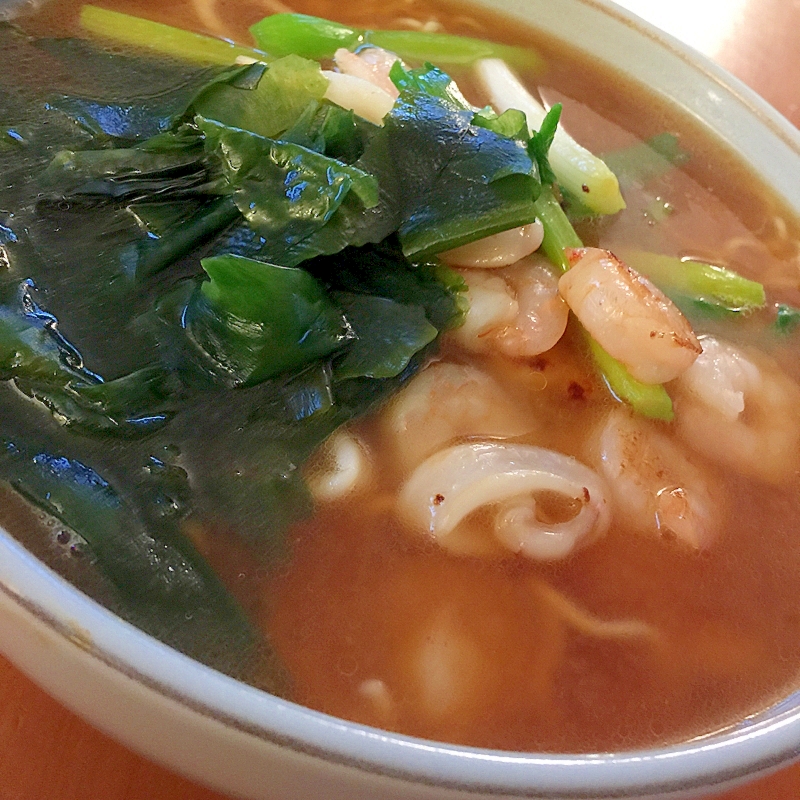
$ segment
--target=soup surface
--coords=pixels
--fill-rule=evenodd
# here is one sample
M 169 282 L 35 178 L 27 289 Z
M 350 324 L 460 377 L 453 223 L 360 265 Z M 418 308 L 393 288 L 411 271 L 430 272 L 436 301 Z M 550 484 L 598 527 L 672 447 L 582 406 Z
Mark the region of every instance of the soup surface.
M 292 524 L 283 553 L 212 512 L 217 499 L 211 485 L 181 526 L 266 638 L 257 655 L 244 658 L 224 639 L 199 646 L 165 633 L 175 645 L 254 683 L 331 714 L 422 737 L 494 748 L 575 752 L 618 750 L 683 740 L 718 730 L 760 710 L 795 687 L 800 659 L 800 612 L 796 602 L 800 568 L 800 366 L 792 307 L 800 305 L 798 228 L 750 172 L 674 110 L 559 43 L 460 4 L 407 2 L 361 3 L 343 22 L 369 28 L 408 28 L 476 36 L 537 49 L 547 68 L 522 75 L 547 104 L 563 103 L 562 125 L 593 153 L 618 154 L 666 132 L 675 149 L 652 170 L 619 171 L 626 209 L 603 218 L 570 211 L 583 243 L 615 253 L 635 266 L 644 253 L 708 262 L 764 284 L 767 302 L 753 312 L 721 311 L 702 297 L 676 297 L 720 373 L 735 365 L 735 375 L 703 387 L 681 376 L 666 385 L 676 410 L 674 421 L 644 419 L 613 398 L 594 367 L 580 325 L 572 318 L 558 343 L 533 356 L 515 337 L 513 321 L 473 333 L 469 324 L 447 333 L 419 373 L 377 410 L 339 430 L 303 469 L 316 500 L 312 514 Z M 438 454 L 517 446 L 555 451 L 590 467 L 600 486 L 575 497 L 542 485 L 475 504 L 449 533 L 434 536 L 435 507 L 451 500 L 436 489 L 419 508 L 406 495 Z M 242 440 L 212 444 L 227 415 L 248 420 L 254 408 L 220 399 L 202 406 L 202 415 L 168 422 L 141 482 L 162 474 L 203 484 L 192 468 L 203 458 L 228 477 Z M 104 6 L 239 42 L 249 42 L 248 26 L 284 5 L 240 0 L 164 4 L 124 0 Z M 47 516 L 44 527 L 10 492 L 4 520 L 30 547 L 115 609 L 123 601 L 68 551 L 81 553 L 80 542 Z M 604 529 L 556 555 L 508 543 L 497 520 L 519 512 L 519 495 L 529 504 L 524 529 L 564 531 L 602 497 L 611 519 Z M 89 368 L 103 373 L 114 358 L 138 366 L 107 328 L 68 316 L 91 310 L 82 295 L 96 278 L 84 274 L 59 316 L 61 330 L 78 343 Z M 32 36 L 75 36 L 79 4 L 58 1 L 19 23 Z M 521 305 L 525 287 L 509 268 L 483 270 L 459 265 L 475 309 L 488 272 Z M 83 442 L 75 452 L 97 467 L 140 457 L 139 450 L 117 441 L 106 456 Z M 46 413 L 14 395 L 6 427 L 35 430 Z M 491 100 L 469 66 L 449 69 L 470 102 L 479 108 Z M 338 19 L 341 6 L 318 0 L 291 4 L 294 11 Z M 88 93 L 56 64 L 46 66 L 57 92 Z M 54 310 L 61 279 L 43 269 L 34 282 Z M 345 490 L 329 489 L 343 469 L 330 466 L 346 450 L 354 465 Z M 35 84 L 38 78 L 28 66 L 3 79 Z M 533 255 L 524 264 L 555 275 L 543 256 Z M 241 516 L 256 515 L 271 501 L 256 497 Z M 735 408 L 720 412 L 715 403 L 730 395 Z M 253 490 L 237 479 L 231 491 L 245 495 Z

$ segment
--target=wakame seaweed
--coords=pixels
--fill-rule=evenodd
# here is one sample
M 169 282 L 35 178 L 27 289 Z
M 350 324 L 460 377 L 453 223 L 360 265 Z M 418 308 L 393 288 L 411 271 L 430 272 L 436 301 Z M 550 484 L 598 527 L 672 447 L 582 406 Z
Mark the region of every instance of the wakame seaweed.
M 339 426 L 367 412 L 395 392 L 434 352 L 440 332 L 461 324 L 466 310 L 466 283 L 434 257 L 440 251 L 534 220 L 548 140 L 534 146 L 513 114 L 492 118 L 469 107 L 448 75 L 433 67 L 392 71 L 401 96 L 380 127 L 324 100 L 327 81 L 316 62 L 291 54 L 264 64 L 198 69 L 182 62 L 113 54 L 82 41 L 30 39 L 4 25 L 0 35 L 22 50 L 46 54 L 38 82 L 0 90 L 0 115 L 9 141 L 0 150 L 0 168 L 8 167 L 0 205 L 0 367 L 5 405 L 0 414 L 0 477 L 81 538 L 123 616 L 187 652 L 230 670 L 223 653 L 256 645 L 247 614 L 214 574 L 186 532 L 230 531 L 265 565 L 282 557 L 286 526 L 310 513 L 312 502 L 301 473 L 304 462 Z M 216 644 L 205 654 L 194 647 L 202 629 Z M 279 691 L 282 671 L 275 666 L 266 684 Z

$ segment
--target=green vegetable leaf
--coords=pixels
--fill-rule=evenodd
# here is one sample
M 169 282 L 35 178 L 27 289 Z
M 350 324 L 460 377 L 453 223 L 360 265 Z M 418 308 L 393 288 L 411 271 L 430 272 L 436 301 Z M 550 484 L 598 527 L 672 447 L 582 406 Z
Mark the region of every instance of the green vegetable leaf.
M 378 127 L 349 111 L 329 102 L 317 102 L 311 101 L 292 127 L 285 131 L 280 137 L 282 141 L 299 145 L 351 165 L 362 155 L 367 142 L 377 131 Z
M 793 333 L 800 324 L 800 309 L 784 304 L 780 304 L 777 309 L 774 327 L 778 333 L 786 335 Z
M 200 141 L 196 140 L 181 147 L 174 146 L 158 151 L 141 147 L 75 151 L 65 150 L 58 153 L 38 181 L 56 199 L 79 195 L 91 195 L 114 199 L 123 198 L 134 200 L 158 194 L 172 194 L 202 193 L 208 190 L 208 177 L 204 161 L 204 152 Z
M 225 128 L 207 120 L 199 120 L 199 125 L 206 135 L 206 144 L 212 154 L 219 160 L 236 204 L 250 226 L 263 240 L 257 252 L 264 261 L 292 266 L 315 255 L 339 251 L 347 242 L 327 245 L 323 237 L 315 238 L 314 234 L 326 227 L 346 199 L 362 210 L 377 206 L 378 186 L 373 176 L 361 170 L 294 144 L 269 140 L 244 131 Z
M 335 364 L 334 373 L 337 380 L 360 377 L 379 378 L 391 378 L 400 374 L 408 365 L 413 356 L 436 338 L 438 331 L 427 320 L 424 309 L 417 305 L 402 305 L 386 298 L 341 292 L 334 295 L 337 304 L 343 309 L 356 337 L 346 352 Z
M 152 433 L 168 421 L 178 403 L 182 385 L 157 366 L 132 373 L 112 381 L 89 385 L 47 383 L 22 375 L 15 378 L 15 383 L 23 393 L 41 402 L 69 427 L 86 433 L 124 438 L 132 438 Z
M 417 260 L 504 230 L 530 223 L 536 218 L 534 202 L 541 189 L 536 166 L 520 143 L 472 123 L 474 112 L 460 108 L 447 76 L 435 68 L 405 72 L 399 99 L 358 163 L 377 175 L 382 189 L 401 210 L 400 238 L 405 255 Z M 388 170 L 383 160 L 387 153 L 403 155 Z M 421 90 L 421 86 L 435 86 L 437 95 Z
M 509 109 L 498 116 L 491 107 L 488 106 L 475 113 L 472 120 L 473 125 L 486 128 L 502 136 L 527 143 L 530 137 L 525 113 L 516 109 Z
M 537 168 L 522 143 L 472 124 L 474 112 L 463 107 L 460 95 L 449 77 L 436 68 L 406 71 L 396 64 L 393 72 L 398 83 L 405 86 L 393 110 L 387 115 L 382 128 L 375 129 L 365 146 L 364 153 L 353 165 L 378 187 L 380 194 L 361 201 L 362 194 L 333 195 L 330 189 L 315 189 L 314 202 L 323 204 L 317 218 L 326 224 L 312 224 L 304 214 L 300 226 L 302 241 L 291 241 L 283 254 L 273 233 L 277 222 L 269 203 L 275 204 L 277 191 L 257 196 L 265 185 L 261 177 L 251 193 L 237 193 L 237 203 L 256 232 L 266 240 L 262 250 L 252 238 L 246 253 L 250 256 L 292 265 L 312 256 L 339 252 L 349 245 L 358 246 L 380 242 L 398 229 L 404 254 L 418 262 L 434 254 L 504 230 L 533 222 L 537 215 L 533 203 L 540 190 Z M 253 159 L 237 154 L 236 164 L 251 164 Z M 266 225 L 258 221 L 260 207 L 267 209 Z M 300 212 L 302 205 L 286 207 Z
M 228 127 L 249 131 L 268 138 L 273 138 L 294 125 L 310 102 L 321 100 L 328 86 L 328 81 L 321 73 L 319 63 L 294 55 L 289 55 L 273 62 L 267 67 L 261 64 L 250 65 L 246 74 L 258 78 L 253 82 L 218 81 L 204 89 L 192 102 L 193 113 Z
M 120 75 L 124 75 L 125 85 L 129 87 L 124 94 L 118 88 L 110 92 L 103 87 L 96 97 L 56 95 L 48 99 L 47 108 L 65 114 L 95 136 L 98 143 L 112 142 L 119 147 L 117 140 L 141 142 L 177 128 L 184 121 L 194 116 L 194 103 L 218 91 L 241 89 L 235 96 L 241 98 L 245 91 L 256 88 L 266 68 L 265 64 L 203 68 L 175 67 L 158 71 L 146 67 L 152 62 L 98 51 L 84 43 L 84 48 L 58 48 L 70 67 L 94 65 L 102 75 L 114 74 L 112 86 L 116 87 Z M 69 44 L 73 40 L 61 40 Z
M 59 332 L 56 318 L 36 306 L 29 294 L 27 284 L 20 288 L 21 310 L 0 306 L 0 379 L 14 381 L 20 391 L 42 403 L 62 420 L 64 425 L 88 432 L 125 436 L 137 436 L 160 427 L 169 417 L 177 389 L 168 374 L 159 369 L 148 369 L 106 382 L 84 367 L 80 354 Z
M 106 479 L 84 463 L 59 453 L 25 447 L 2 435 L 0 439 L 0 475 L 25 497 L 75 531 L 82 537 L 97 567 L 112 585 L 122 601 L 122 613 L 147 631 L 166 638 L 174 646 L 190 654 L 202 651 L 212 639 L 217 657 L 224 657 L 226 647 L 246 656 L 256 641 L 256 634 L 244 614 L 188 540 L 176 530 L 162 526 L 157 533 L 146 528 Z
M 400 61 L 395 61 L 390 70 L 390 78 L 400 92 L 405 92 L 411 94 L 425 94 L 444 102 L 450 108 L 460 110 L 471 110 L 470 104 L 464 97 L 457 85 L 448 74 L 428 62 L 422 68 L 406 70 Z
M 212 359 L 214 372 L 228 386 L 252 385 L 289 370 L 295 370 L 332 353 L 354 336 L 340 309 L 330 300 L 322 287 L 304 270 L 277 266 L 232 255 L 203 259 L 202 264 L 210 278 L 191 297 L 185 313 L 185 324 L 189 337 Z
M 47 107 L 68 116 L 96 137 L 98 141 L 111 140 L 142 141 L 175 128 L 186 115 L 195 97 L 205 89 L 216 82 L 233 80 L 250 68 L 246 67 L 209 68 L 197 70 L 168 70 L 165 75 L 152 75 L 150 70 L 143 69 L 141 60 L 118 55 L 102 54 L 112 62 L 99 74 L 107 74 L 113 70 L 117 82 L 117 74 L 124 75 L 126 84 L 130 81 L 132 88 L 118 100 L 118 90 L 110 96 L 90 97 L 66 95 L 57 95 L 48 100 Z M 79 57 L 82 65 L 97 59 L 97 54 L 89 51 L 76 53 L 69 61 L 70 68 L 74 65 L 74 59 Z M 147 87 L 147 97 L 139 97 L 142 85 Z
M 549 163 L 548 154 L 556 133 L 562 110 L 561 104 L 556 104 L 550 108 L 545 117 L 538 132 L 534 132 L 531 136 L 528 145 L 528 152 L 531 157 L 537 163 L 542 183 L 553 185 L 556 181 L 556 177 Z
M 142 139 L 151 137 L 168 129 L 173 123 L 174 105 L 167 104 L 157 107 L 152 104 L 138 103 L 123 103 L 105 102 L 90 98 L 63 96 L 50 101 L 50 106 L 72 118 L 93 135 L 123 139 Z
M 129 209 L 145 233 L 146 237 L 129 243 L 123 247 L 120 258 L 128 273 L 141 281 L 169 266 L 241 218 L 241 214 L 230 196 L 225 196 L 207 203 L 199 204 L 188 202 L 132 205 Z
M 375 295 L 393 300 L 404 305 L 419 305 L 423 307 L 428 321 L 441 332 L 461 325 L 468 309 L 467 286 L 461 275 L 438 261 L 411 263 L 405 257 L 395 236 L 375 245 L 347 249 L 332 256 L 317 258 L 303 265 L 332 290 Z

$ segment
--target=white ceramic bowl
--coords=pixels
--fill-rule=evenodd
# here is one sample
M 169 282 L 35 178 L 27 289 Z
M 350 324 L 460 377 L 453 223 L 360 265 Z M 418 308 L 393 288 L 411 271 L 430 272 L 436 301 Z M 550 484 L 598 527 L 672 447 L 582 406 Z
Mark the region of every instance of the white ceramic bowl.
M 578 755 L 543 755 L 500 752 L 445 745 L 401 736 L 332 718 L 265 694 L 188 659 L 115 617 L 47 569 L 4 532 L 0 532 L 0 647 L 7 657 L 55 697 L 99 728 L 152 759 L 219 790 L 247 798 L 318 800 L 535 797 L 540 798 L 654 798 L 688 796 L 724 788 L 746 777 L 773 769 L 800 755 L 800 693 L 729 731 L 664 749 L 614 754 Z M 696 119 L 748 161 L 800 216 L 800 133 L 746 87 L 702 57 L 620 9 L 600 0 L 482 0 L 481 4 L 509 14 L 568 41 L 640 81 Z

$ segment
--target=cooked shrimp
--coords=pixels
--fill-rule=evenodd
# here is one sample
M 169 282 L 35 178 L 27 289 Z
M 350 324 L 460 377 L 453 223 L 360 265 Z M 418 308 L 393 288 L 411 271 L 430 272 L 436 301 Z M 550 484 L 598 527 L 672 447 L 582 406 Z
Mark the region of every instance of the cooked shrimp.
M 700 353 L 701 348 L 689 322 L 671 301 L 649 281 L 607 251 L 595 248 L 581 248 L 567 252 L 572 267 L 559 280 L 560 293 L 587 331 L 607 352 L 626 366 L 633 377 L 647 384 L 659 384 L 674 379 L 688 369 Z
M 800 466 L 800 387 L 785 375 L 774 361 L 761 354 L 745 350 L 710 336 L 701 337 L 703 353 L 675 384 L 676 423 L 680 436 L 690 447 L 723 466 L 770 483 L 782 483 L 794 475 Z
M 538 220 L 533 223 L 501 232 L 439 254 L 440 259 L 451 266 L 466 268 L 497 268 L 513 264 L 536 251 L 542 244 L 544 233 L 543 225 Z
M 469 517 L 481 509 L 493 510 L 492 533 L 507 550 L 537 560 L 555 560 L 567 557 L 575 548 L 604 535 L 611 521 L 604 482 L 594 471 L 572 458 L 560 453 L 529 445 L 482 442 L 459 445 L 434 453 L 415 470 L 398 495 L 398 514 L 411 531 L 432 536 L 442 547 L 457 553 L 483 554 L 469 524 Z M 539 495 L 550 493 L 565 499 L 575 509 L 562 520 L 547 520 L 538 514 Z M 465 521 L 467 537 L 463 536 L 462 525 Z
M 498 274 L 494 271 L 474 270 L 459 271 L 468 286 L 469 309 L 462 325 L 449 334 L 450 338 L 466 349 L 475 352 L 488 352 L 492 350 L 492 334 L 513 324 L 519 312 L 519 304 L 510 285 L 504 280 L 502 273 Z
M 457 438 L 466 436 L 513 437 L 531 431 L 536 424 L 489 375 L 475 368 L 442 362 L 431 365 L 416 377 L 396 396 L 383 415 L 384 430 L 389 441 L 393 443 L 399 465 L 404 470 L 413 469 L 433 452 Z
M 616 409 L 609 414 L 599 432 L 591 460 L 596 461 L 610 487 L 617 519 L 630 529 L 652 534 L 670 533 L 694 549 L 702 549 L 710 545 L 719 533 L 723 519 L 723 506 L 720 495 L 721 489 L 704 476 L 704 472 L 669 438 L 657 430 L 653 424 L 622 409 Z
M 344 48 L 337 49 L 334 55 L 334 62 L 341 73 L 360 78 L 373 84 L 385 92 L 394 100 L 399 96 L 399 92 L 389 76 L 392 66 L 399 60 L 397 55 L 379 47 L 373 46 L 367 46 L 354 53 Z
M 452 338 L 467 350 L 484 353 L 499 352 L 510 357 L 533 357 L 551 349 L 563 335 L 568 321 L 568 308 L 558 293 L 558 280 L 554 269 L 541 258 L 525 260 L 513 266 L 493 271 L 488 275 L 479 269 L 462 272 L 469 288 L 470 309 L 463 326 L 452 333 Z

